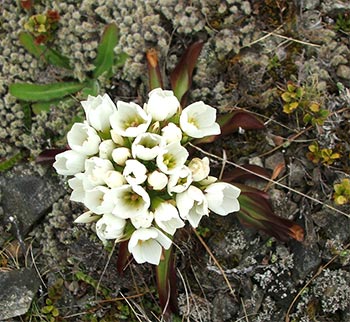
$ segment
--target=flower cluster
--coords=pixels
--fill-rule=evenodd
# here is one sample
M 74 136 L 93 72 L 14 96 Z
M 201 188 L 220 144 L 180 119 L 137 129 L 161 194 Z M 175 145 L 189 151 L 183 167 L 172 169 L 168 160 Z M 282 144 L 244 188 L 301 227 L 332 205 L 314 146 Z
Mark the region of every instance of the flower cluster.
M 170 237 L 188 221 L 193 227 L 197 227 L 203 216 L 208 216 L 210 210 L 222 216 L 239 210 L 238 198 L 240 191 L 237 187 L 223 182 L 218 182 L 216 177 L 209 176 L 209 161 L 208 157 L 188 159 L 189 154 L 185 146 L 192 138 L 199 138 L 220 133 L 220 128 L 216 121 L 216 110 L 200 101 L 181 109 L 180 104 L 173 92 L 157 88 L 150 92 L 148 101 L 143 108 L 137 104 L 120 101 L 115 105 L 108 95 L 94 97 L 90 96 L 82 103 L 86 116 L 84 123 L 75 123 L 67 134 L 67 138 L 70 149 L 57 155 L 54 167 L 59 174 L 75 176 L 67 182 L 72 189 L 71 200 L 83 203 L 90 210 L 77 218 L 76 222 L 83 223 L 96 221 L 96 234 L 105 243 L 108 239 L 129 240 L 128 249 L 138 263 L 148 262 L 158 266 L 163 249 L 169 249 L 172 242 Z

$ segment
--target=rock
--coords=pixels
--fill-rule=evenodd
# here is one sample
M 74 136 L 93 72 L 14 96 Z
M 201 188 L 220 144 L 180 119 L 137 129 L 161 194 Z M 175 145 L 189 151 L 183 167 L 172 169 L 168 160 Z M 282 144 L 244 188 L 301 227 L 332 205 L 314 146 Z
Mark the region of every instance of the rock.
M 318 246 L 314 243 L 310 245 L 305 245 L 301 243 L 296 243 L 293 248 L 294 258 L 294 265 L 295 263 L 293 274 L 296 279 L 305 279 L 308 274 L 316 270 L 321 263 L 321 259 L 320 252 Z
M 215 322 L 227 322 L 235 320 L 235 315 L 236 317 L 238 310 L 239 312 L 239 304 L 236 303 L 233 297 L 228 294 L 226 294 L 218 293 L 215 297 L 213 301 L 212 321 Z
M 35 270 L 28 268 L 10 271 L 0 272 L 0 320 L 7 319 L 25 314 L 28 310 L 33 299 L 40 285 L 40 280 Z
M 285 163 L 284 154 L 280 152 L 277 152 L 266 158 L 265 163 L 265 167 L 268 169 L 275 170 L 276 167 L 280 165 L 283 165 L 285 168 Z M 285 172 L 286 171 L 282 170 L 281 174 Z
M 339 65 L 337 69 L 337 71 L 336 73 L 338 77 L 348 80 L 350 80 L 350 67 L 346 65 Z
M 1 198 L 3 213 L 3 220 L 5 224 L 11 223 L 12 232 L 20 241 L 29 232 L 33 224 L 39 220 L 50 208 L 54 202 L 64 195 L 65 191 L 64 187 L 60 184 L 58 178 L 54 176 L 51 170 L 42 176 L 36 172 L 33 168 L 28 165 L 19 165 L 6 173 L 0 179 Z
M 312 218 L 316 225 L 322 228 L 322 235 L 327 239 L 336 239 L 342 243 L 346 243 L 350 235 L 350 226 L 348 218 L 340 214 L 335 213 L 331 210 L 325 209 L 318 212 L 312 214 Z
M 301 9 L 306 10 L 313 10 L 317 8 L 318 5 L 319 7 L 320 1 L 321 0 L 304 0 L 303 4 L 303 8 Z

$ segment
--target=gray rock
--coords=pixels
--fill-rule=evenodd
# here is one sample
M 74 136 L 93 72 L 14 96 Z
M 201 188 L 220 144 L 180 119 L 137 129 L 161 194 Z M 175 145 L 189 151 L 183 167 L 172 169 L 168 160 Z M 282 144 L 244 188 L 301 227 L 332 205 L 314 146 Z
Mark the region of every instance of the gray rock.
M 300 243 L 296 243 L 293 250 L 294 256 L 294 269 L 293 274 L 296 279 L 305 279 L 308 274 L 316 270 L 321 263 L 320 251 L 316 244 L 306 245 Z
M 233 297 L 228 294 L 224 294 L 220 293 L 215 296 L 215 297 L 213 301 L 213 309 L 212 314 L 213 318 L 212 322 L 226 322 L 235 320 L 234 318 L 237 314 L 239 309 L 239 305 L 236 302 Z
M 285 165 L 285 163 L 284 154 L 280 152 L 277 152 L 266 158 L 265 163 L 265 167 L 272 170 L 275 170 L 276 167 L 281 164 Z M 284 171 L 283 169 L 282 174 Z
M 324 12 L 328 13 L 341 10 L 349 10 L 350 8 L 350 2 L 341 0 L 324 0 L 321 5 L 322 9 Z
M 3 320 L 22 315 L 27 312 L 40 284 L 40 280 L 34 269 L 24 268 L 24 269 L 5 272 L 0 272 L 0 320 Z
M 302 1 L 302 9 L 305 10 L 313 10 L 317 8 L 318 5 L 319 7 L 320 1 L 321 0 L 306 0 Z
M 56 201 L 65 193 L 65 189 L 59 182 L 58 178 L 54 175 L 52 171 L 48 171 L 45 175 L 41 175 L 34 170 L 30 165 L 19 165 L 6 173 L 0 178 L 1 200 L 3 212 L 3 220 L 5 224 L 11 224 L 12 233 L 20 240 L 29 232 L 33 224 L 39 220 L 49 209 L 55 201 Z
M 338 77 L 345 79 L 350 80 L 350 67 L 346 65 L 339 65 L 337 69 L 337 71 L 336 73 Z

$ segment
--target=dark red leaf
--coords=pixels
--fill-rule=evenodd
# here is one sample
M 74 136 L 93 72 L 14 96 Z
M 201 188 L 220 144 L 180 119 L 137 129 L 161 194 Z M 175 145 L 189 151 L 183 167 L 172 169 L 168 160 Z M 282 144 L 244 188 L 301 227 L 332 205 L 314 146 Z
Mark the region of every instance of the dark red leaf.
M 23 9 L 28 10 L 30 10 L 31 9 L 33 4 L 33 0 L 21 0 L 20 3 Z
M 68 146 L 67 148 L 55 149 L 50 149 L 46 150 L 39 154 L 39 155 L 36 159 L 36 163 L 52 163 L 55 161 L 55 157 L 56 155 L 65 151 L 69 149 Z
M 190 88 L 192 83 L 192 74 L 203 46 L 205 44 L 201 41 L 197 41 L 188 47 L 181 58 L 177 65 L 170 75 L 170 79 L 171 85 L 175 95 L 180 102 L 182 106 L 186 106 L 186 95 Z
M 262 121 L 258 119 L 255 115 L 246 111 L 239 110 L 231 112 L 228 117 L 226 114 L 224 117 L 218 118 L 218 122 L 221 126 L 221 134 L 222 136 L 230 134 L 236 131 L 240 128 L 247 130 L 253 130 L 264 129 L 265 127 Z
M 117 260 L 117 270 L 119 274 L 119 275 L 123 275 L 124 270 L 127 264 L 130 254 L 128 250 L 128 244 L 129 240 L 127 240 L 119 243 L 119 250 Z
M 250 171 L 250 172 L 244 170 L 240 168 L 236 168 L 231 171 L 226 173 L 222 180 L 226 182 L 230 182 L 234 183 L 239 182 L 243 182 L 248 179 L 263 179 L 258 176 L 257 176 L 252 173 L 251 172 L 253 172 L 268 179 L 271 177 L 270 172 L 264 168 L 261 167 L 256 165 L 251 165 L 247 164 L 242 166 L 243 167 Z
M 239 198 L 238 197 L 241 207 L 240 211 L 236 214 L 238 218 L 243 225 L 263 231 L 269 235 L 283 241 L 287 241 L 290 237 L 301 242 L 304 238 L 304 229 L 293 221 L 276 216 L 268 199 L 265 197 L 268 195 L 259 190 L 255 191 L 251 188 L 246 186 L 236 185 L 243 189 Z
M 217 121 L 221 128 L 221 134 L 217 135 L 209 136 L 195 141 L 195 144 L 211 143 L 220 138 L 235 132 L 240 128 L 247 130 L 255 130 L 264 129 L 265 127 L 262 121 L 253 114 L 246 111 L 240 110 L 235 110 L 233 112 L 221 115 L 218 117 Z

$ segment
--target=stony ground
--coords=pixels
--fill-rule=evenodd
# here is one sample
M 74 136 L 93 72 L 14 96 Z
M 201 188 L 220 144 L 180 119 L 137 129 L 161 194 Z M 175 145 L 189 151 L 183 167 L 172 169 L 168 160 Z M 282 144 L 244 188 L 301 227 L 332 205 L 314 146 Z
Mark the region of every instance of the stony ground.
M 302 1 L 270 0 L 175 1 L 171 0 L 123 1 L 101 0 L 53 1 L 37 0 L 30 13 L 19 6 L 22 1 L 2 0 L 0 4 L 2 15 L 0 19 L 0 155 L 3 169 L 6 159 L 15 164 L 14 168 L 2 172 L 0 178 L 2 209 L 0 213 L 0 320 L 19 321 L 157 321 L 162 319 L 157 301 L 154 272 L 150 266 L 131 263 L 121 277 L 116 271 L 117 247 L 103 247 L 90 227 L 73 224 L 73 220 L 85 210 L 80 205 L 69 201 L 69 189 L 62 178 L 57 177 L 49 166 L 35 164 L 35 158 L 43 150 L 65 146 L 64 138 L 75 117 L 83 114 L 78 95 L 71 101 L 58 103 L 47 112 L 36 113 L 8 93 L 8 84 L 18 82 L 46 83 L 77 79 L 82 81 L 90 77 L 99 39 L 105 25 L 115 21 L 120 29 L 120 40 L 115 53 L 125 52 L 130 56 L 122 68 L 115 68 L 112 79 L 100 78 L 100 93 L 107 92 L 115 100 L 142 102 L 147 93 L 145 50 L 152 47 L 157 50 L 166 75 L 173 69 L 180 55 L 188 45 L 199 39 L 205 42 L 195 73 L 190 100 L 202 100 L 224 113 L 236 107 L 255 113 L 265 124 L 265 130 L 241 131 L 204 148 L 220 157 L 225 149 L 229 161 L 239 164 L 251 163 L 263 166 L 272 171 L 282 163 L 283 169 L 276 180 L 284 186 L 260 184 L 261 189 L 267 188 L 277 215 L 294 220 L 305 229 L 305 241 L 281 242 L 262 233 L 243 227 L 233 215 L 219 218 L 214 215 L 202 222 L 199 232 L 223 270 L 219 269 L 196 235 L 189 229 L 176 236 L 180 314 L 174 321 L 313 321 L 324 322 L 350 321 L 350 212 L 349 203 L 342 206 L 334 204 L 334 185 L 350 175 L 350 2 L 346 0 L 306 0 Z M 59 25 L 51 45 L 70 59 L 73 71 L 66 71 L 52 66 L 26 52 L 17 39 L 32 14 L 45 13 L 48 9 L 57 10 L 60 16 Z M 223 164 L 215 159 L 213 171 L 219 172 Z M 234 167 L 228 163 L 225 172 Z

